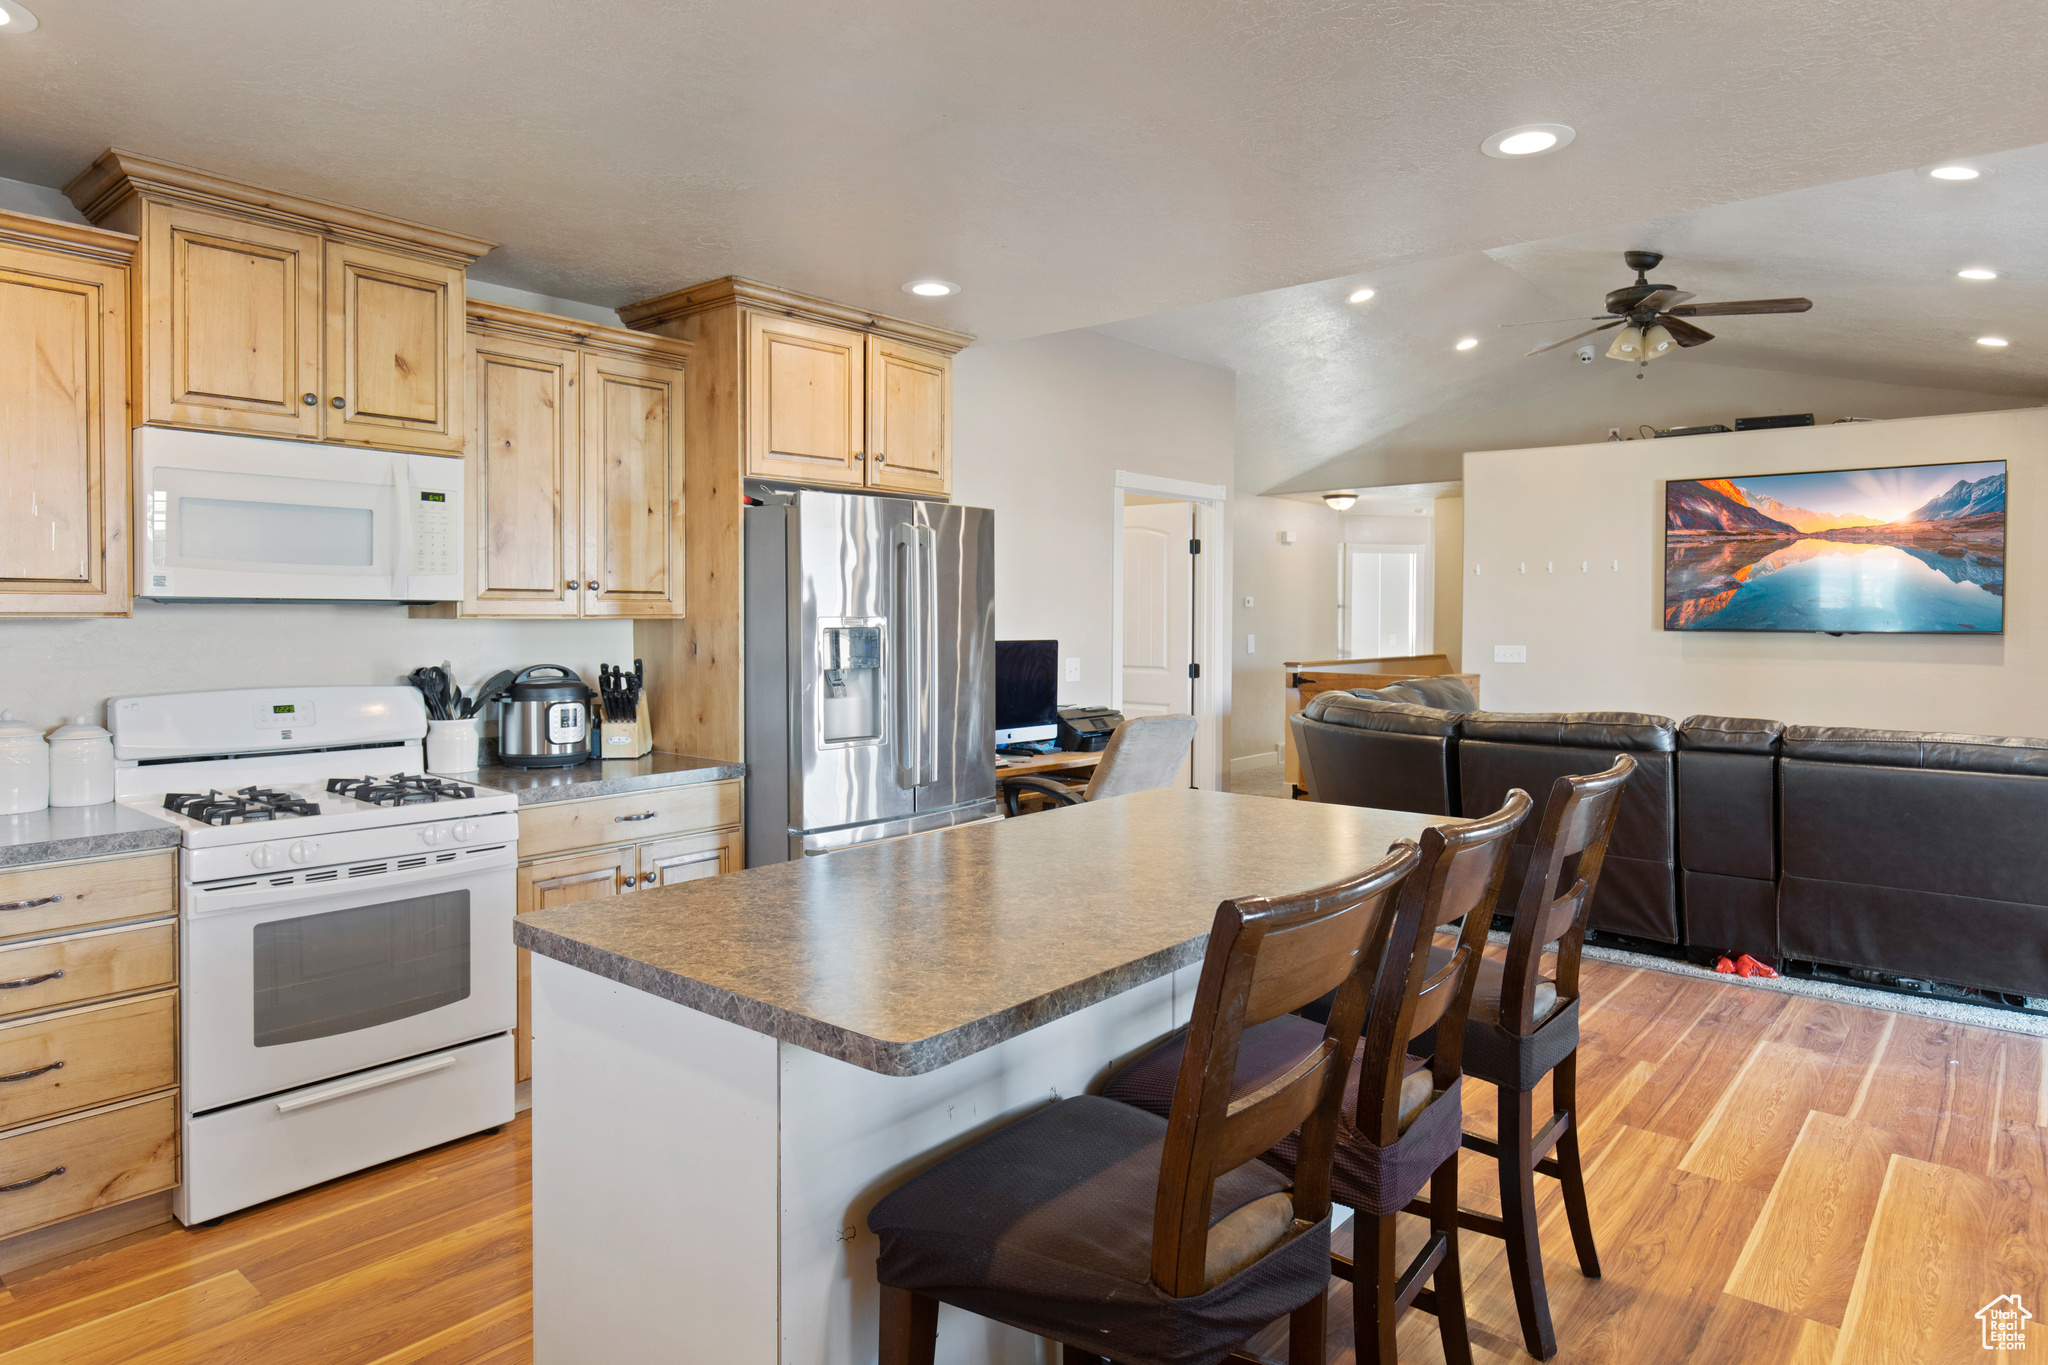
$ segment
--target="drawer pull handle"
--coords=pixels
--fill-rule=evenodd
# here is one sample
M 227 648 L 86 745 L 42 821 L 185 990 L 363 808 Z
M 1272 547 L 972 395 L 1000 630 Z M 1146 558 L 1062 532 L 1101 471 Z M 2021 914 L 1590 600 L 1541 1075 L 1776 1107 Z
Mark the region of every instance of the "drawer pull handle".
M 64 1068 L 66 1064 L 62 1059 L 46 1066 L 2 1076 L 0 1076 L 0 1083 L 8 1083 L 24 1081 L 40 1076 L 52 1071 Z
M 0 989 L 14 989 L 27 987 L 62 978 L 66 974 L 62 968 L 46 974 L 10 981 L 0 982 Z
M 24 900 L 6 903 L 0 903 L 0 911 L 18 911 L 36 908 L 61 902 L 65 897 L 61 894 L 57 894 L 34 899 Z
M 67 1167 L 61 1165 L 40 1175 L 0 1187 L 0 1193 L 14 1192 L 30 1188 L 66 1172 Z
M 372 1090 L 404 1080 L 442 1070 L 455 1065 L 459 1059 L 453 1056 L 445 1055 L 410 1067 L 333 1086 L 323 1090 L 276 1102 L 279 1114 L 287 1114 L 317 1105 Z
M 638 814 L 615 817 L 615 822 L 619 823 L 643 821 L 654 818 L 659 813 L 654 810 Z

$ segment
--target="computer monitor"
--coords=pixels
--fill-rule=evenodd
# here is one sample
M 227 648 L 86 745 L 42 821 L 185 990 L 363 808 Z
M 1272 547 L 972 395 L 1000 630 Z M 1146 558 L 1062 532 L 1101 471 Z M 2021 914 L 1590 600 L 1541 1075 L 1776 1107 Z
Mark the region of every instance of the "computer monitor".
M 1057 738 L 1057 692 L 1058 640 L 996 641 L 995 741 L 998 746 Z

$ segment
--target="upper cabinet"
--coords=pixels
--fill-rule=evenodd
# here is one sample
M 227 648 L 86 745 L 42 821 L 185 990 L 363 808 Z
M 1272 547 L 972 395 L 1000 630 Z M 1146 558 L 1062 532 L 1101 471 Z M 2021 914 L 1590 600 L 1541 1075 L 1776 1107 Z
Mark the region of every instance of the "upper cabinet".
M 973 339 L 963 334 L 811 298 L 730 276 L 626 307 L 620 316 L 631 327 L 700 342 L 713 386 L 706 398 L 707 430 L 740 443 L 746 477 L 829 487 L 857 487 L 944 498 L 951 486 L 951 367 L 953 355 Z
M 464 602 L 413 609 L 416 615 L 669 618 L 683 615 L 684 383 L 693 347 L 682 343 L 472 299 L 468 304 L 468 402 L 473 415 L 473 436 L 466 466 L 468 518 Z
M 136 241 L 123 234 L 0 211 L 0 616 L 123 616 L 129 611 L 127 375 L 129 272 Z
M 135 270 L 137 329 L 133 369 L 134 421 L 448 454 L 463 453 L 469 429 L 464 372 L 464 270 L 492 244 L 384 216 L 261 189 L 119 151 L 108 151 L 65 190 L 89 220 L 139 236 Z

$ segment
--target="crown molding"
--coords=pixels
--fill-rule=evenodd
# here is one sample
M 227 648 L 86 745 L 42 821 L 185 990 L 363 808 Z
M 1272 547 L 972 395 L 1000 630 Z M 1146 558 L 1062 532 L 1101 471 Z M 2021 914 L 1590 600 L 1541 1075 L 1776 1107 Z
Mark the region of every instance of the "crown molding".
M 138 241 L 130 234 L 26 214 L 0 211 L 0 245 L 53 252 L 125 266 L 131 263 Z
M 806 320 L 867 331 L 951 354 L 971 345 L 976 338 L 968 334 L 837 303 L 736 276 L 726 276 L 619 308 L 620 317 L 630 328 L 645 330 L 729 305 L 777 313 Z
M 470 332 L 552 346 L 570 346 L 609 353 L 624 358 L 681 364 L 696 359 L 699 349 L 696 343 L 642 332 L 627 330 L 474 298 L 464 304 Z

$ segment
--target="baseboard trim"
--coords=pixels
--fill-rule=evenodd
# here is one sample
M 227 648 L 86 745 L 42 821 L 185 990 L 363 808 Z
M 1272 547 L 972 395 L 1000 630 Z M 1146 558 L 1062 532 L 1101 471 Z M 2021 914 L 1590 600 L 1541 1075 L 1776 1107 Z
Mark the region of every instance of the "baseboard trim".
M 115 1241 L 173 1221 L 171 1191 L 165 1191 L 86 1213 L 65 1221 L 0 1240 L 0 1276 L 11 1276 L 28 1267 L 44 1268 L 47 1263 L 80 1259 L 78 1252 L 97 1251 Z
M 1230 759 L 1229 771 L 1234 775 L 1278 764 L 1282 755 L 1277 752 L 1258 753 Z

